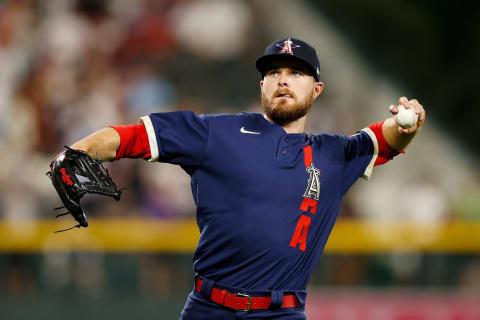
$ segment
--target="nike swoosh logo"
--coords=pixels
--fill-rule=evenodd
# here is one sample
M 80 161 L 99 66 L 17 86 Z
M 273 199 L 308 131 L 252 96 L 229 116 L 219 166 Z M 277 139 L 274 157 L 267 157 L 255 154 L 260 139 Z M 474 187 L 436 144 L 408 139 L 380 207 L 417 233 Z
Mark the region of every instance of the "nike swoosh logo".
M 246 130 L 243 126 L 240 130 L 241 133 L 248 134 L 260 134 L 259 132 L 255 132 Z

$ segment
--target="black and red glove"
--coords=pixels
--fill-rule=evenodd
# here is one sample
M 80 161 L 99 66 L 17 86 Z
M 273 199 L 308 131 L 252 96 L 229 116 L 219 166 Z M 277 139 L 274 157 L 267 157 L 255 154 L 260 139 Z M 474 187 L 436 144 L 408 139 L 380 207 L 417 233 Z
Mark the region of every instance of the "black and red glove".
M 50 164 L 50 170 L 45 174 L 50 178 L 55 189 L 68 212 L 57 215 L 57 217 L 70 213 L 79 224 L 73 227 L 59 231 L 63 231 L 78 227 L 87 227 L 88 223 L 87 218 L 80 203 L 80 199 L 87 193 L 93 193 L 112 197 L 118 201 L 121 196 L 121 190 L 119 190 L 111 178 L 107 170 L 103 165 L 101 160 L 93 159 L 88 153 L 79 150 L 75 150 L 65 146 L 68 149 L 59 154 Z M 56 209 L 64 208 L 62 207 Z

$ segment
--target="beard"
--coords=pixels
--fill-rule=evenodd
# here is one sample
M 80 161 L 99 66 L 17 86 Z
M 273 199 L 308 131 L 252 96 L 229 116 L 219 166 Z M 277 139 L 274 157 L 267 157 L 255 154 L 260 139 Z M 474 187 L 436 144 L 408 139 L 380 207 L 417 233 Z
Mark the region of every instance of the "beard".
M 293 96 L 293 101 L 289 101 L 289 99 L 285 98 L 284 99 L 280 98 L 275 102 L 273 102 L 274 98 L 272 98 L 277 96 L 278 92 L 274 93 L 271 98 L 266 97 L 262 91 L 261 93 L 261 100 L 264 110 L 265 114 L 274 122 L 282 126 L 295 121 L 305 116 L 311 107 L 313 102 L 313 88 L 312 92 L 305 97 L 302 101 L 298 101 L 295 94 L 288 92 Z

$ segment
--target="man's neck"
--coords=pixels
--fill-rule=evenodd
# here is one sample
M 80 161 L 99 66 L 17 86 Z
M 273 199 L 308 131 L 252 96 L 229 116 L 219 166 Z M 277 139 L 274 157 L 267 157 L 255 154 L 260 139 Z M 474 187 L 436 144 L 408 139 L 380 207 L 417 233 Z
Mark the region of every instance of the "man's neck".
M 304 116 L 292 122 L 282 125 L 281 125 L 286 132 L 290 134 L 291 133 L 304 133 L 305 125 L 307 117 L 307 115 Z M 270 122 L 274 122 L 265 114 L 264 113 L 264 118 Z

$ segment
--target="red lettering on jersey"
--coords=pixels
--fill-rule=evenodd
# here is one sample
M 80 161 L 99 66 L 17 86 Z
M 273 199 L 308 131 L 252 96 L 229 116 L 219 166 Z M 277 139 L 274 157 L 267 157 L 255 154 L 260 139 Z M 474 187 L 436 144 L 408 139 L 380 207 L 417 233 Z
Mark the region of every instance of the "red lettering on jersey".
M 304 159 L 305 167 L 309 167 L 310 165 L 313 161 L 312 150 L 310 145 L 303 147 L 304 153 Z
M 307 212 L 311 211 L 309 212 L 313 214 L 317 213 L 316 212 L 317 206 L 318 201 L 313 199 L 304 197 L 300 206 L 300 210 Z M 310 211 L 309 209 L 310 207 Z
M 295 230 L 290 242 L 290 246 L 294 248 L 296 248 L 297 244 L 300 244 L 299 248 L 302 252 L 306 250 L 306 246 L 307 236 L 311 221 L 311 218 L 307 216 L 302 214 L 299 219 Z
M 66 172 L 66 168 L 62 168 L 58 171 L 60 171 L 61 175 L 62 182 L 67 185 L 72 186 L 73 184 L 72 180 L 71 182 L 71 177 Z
M 299 248 L 302 252 L 306 250 L 306 244 L 308 232 L 311 223 L 311 219 L 308 215 L 301 214 L 296 226 L 295 230 L 290 242 L 290 247 L 296 248 L 298 244 L 300 244 Z M 314 167 L 313 162 L 312 147 L 309 145 L 303 148 L 304 154 L 304 160 L 305 166 L 310 174 L 310 180 L 312 178 L 312 174 L 319 174 L 319 170 Z M 316 213 L 318 201 L 314 199 L 308 197 L 304 195 L 303 199 L 300 205 L 300 210 L 304 212 L 314 214 Z

